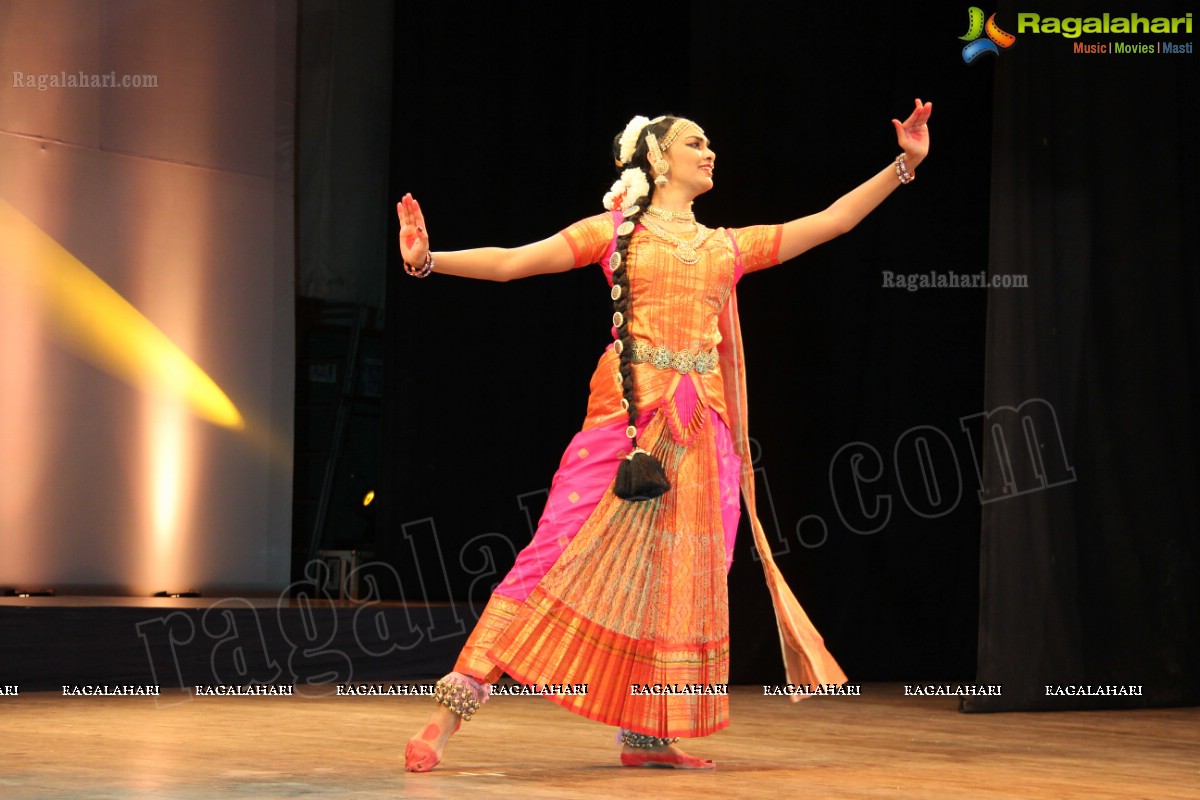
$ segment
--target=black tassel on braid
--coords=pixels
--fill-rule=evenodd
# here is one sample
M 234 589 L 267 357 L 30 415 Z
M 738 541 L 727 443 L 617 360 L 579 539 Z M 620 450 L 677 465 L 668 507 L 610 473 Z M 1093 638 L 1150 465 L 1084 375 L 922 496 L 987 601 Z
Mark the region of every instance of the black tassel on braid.
M 618 325 L 619 371 L 629 427 L 634 434 L 631 438 L 632 451 L 620 464 L 614 486 L 614 494 L 623 500 L 640 501 L 659 497 L 670 489 L 670 483 L 660 462 L 652 455 L 638 446 L 636 435 L 636 424 L 639 411 L 635 399 L 635 379 L 633 367 L 634 340 L 630 328 L 632 300 L 626 261 L 633 228 L 651 200 L 654 183 L 649 169 L 646 133 L 653 132 L 660 141 L 676 120 L 668 116 L 658 123 L 647 126 L 639 136 L 638 143 L 631 161 L 623 167 L 618 164 L 618 170 L 635 166 L 643 170 L 652 194 L 636 201 L 637 210 L 625 217 L 625 221 L 631 223 L 629 232 L 618 236 L 615 251 L 619 256 L 619 263 L 612 271 L 613 284 L 620 289 L 613 301 L 614 322 L 618 313 L 622 324 Z M 619 161 L 619 135 L 614 142 L 614 156 Z

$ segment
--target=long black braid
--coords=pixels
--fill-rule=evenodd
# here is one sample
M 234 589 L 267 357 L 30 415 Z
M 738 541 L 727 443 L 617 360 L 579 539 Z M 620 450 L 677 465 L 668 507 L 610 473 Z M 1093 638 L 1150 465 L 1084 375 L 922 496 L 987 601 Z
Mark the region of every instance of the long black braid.
M 618 171 L 634 167 L 641 169 L 650 187 L 650 194 L 634 201 L 637 208 L 623 219 L 629 223 L 624 234 L 618 233 L 615 251 L 619 256 L 619 262 L 612 272 L 613 285 L 620 290 L 613 301 L 614 321 L 619 312 L 621 324 L 617 325 L 619 348 L 619 371 L 629 426 L 633 426 L 635 431 L 639 410 L 636 403 L 635 380 L 633 366 L 634 340 L 631 328 L 631 292 L 627 264 L 628 248 L 637 222 L 650 204 L 654 185 L 648 161 L 649 149 L 646 142 L 646 133 L 653 133 L 660 142 L 677 118 L 668 116 L 654 124 L 648 125 L 641 132 L 632 158 L 622 166 L 620 162 L 620 135 L 614 141 L 614 158 L 618 163 Z M 669 483 L 661 466 L 653 457 L 638 449 L 636 435 L 631 439 L 634 449 L 630 459 L 622 462 L 614 489 L 618 497 L 630 500 L 652 499 L 669 490 Z M 630 203 L 627 197 L 623 206 L 629 207 Z

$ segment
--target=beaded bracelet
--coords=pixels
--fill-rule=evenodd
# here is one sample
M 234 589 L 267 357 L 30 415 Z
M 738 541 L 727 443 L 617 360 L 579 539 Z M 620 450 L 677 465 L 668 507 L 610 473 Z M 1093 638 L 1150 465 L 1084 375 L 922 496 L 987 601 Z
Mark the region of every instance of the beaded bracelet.
M 906 161 L 906 154 L 902 153 L 895 159 L 895 170 L 899 181 L 902 185 L 907 184 L 915 180 L 915 176 L 909 170 Z
M 432 252 L 428 250 L 422 267 L 415 267 L 404 261 L 404 268 L 407 274 L 416 278 L 426 278 L 433 270 L 435 264 Z

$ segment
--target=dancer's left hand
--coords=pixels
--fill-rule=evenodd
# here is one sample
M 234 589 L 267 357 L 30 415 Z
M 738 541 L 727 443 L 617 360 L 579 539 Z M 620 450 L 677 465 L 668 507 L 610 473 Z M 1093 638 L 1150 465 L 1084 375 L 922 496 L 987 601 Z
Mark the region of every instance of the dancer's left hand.
M 909 116 L 903 123 L 895 119 L 892 120 L 896 133 L 898 143 L 905 153 L 907 166 L 911 169 L 915 169 L 928 153 L 929 147 L 929 132 L 927 123 L 932 111 L 932 103 L 923 103 L 918 97 L 915 101 L 915 108 Z

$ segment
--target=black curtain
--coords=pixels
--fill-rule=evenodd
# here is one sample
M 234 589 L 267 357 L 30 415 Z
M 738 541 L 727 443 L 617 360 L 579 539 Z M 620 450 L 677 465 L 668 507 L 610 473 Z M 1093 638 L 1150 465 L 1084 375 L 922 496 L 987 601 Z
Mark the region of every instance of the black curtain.
M 979 683 L 1003 686 L 1001 696 L 972 698 L 963 705 L 969 711 L 1132 707 L 1195 704 L 1200 698 L 1200 431 L 1196 422 L 1199 341 L 1200 269 L 1195 242 L 1198 205 L 1196 63 L 1194 54 L 1075 53 L 1072 41 L 1056 36 L 1022 36 L 997 66 L 990 247 L 992 273 L 1028 275 L 1029 287 L 989 293 L 985 407 L 995 412 L 976 421 L 984 443 Z M 1183 3 L 1157 3 L 1153 9 L 1111 3 L 1110 13 L 1181 17 L 1192 7 Z M 1192 41 L 1192 35 L 1116 35 L 1080 36 L 1083 43 Z M 1087 16 L 1083 3 L 1060 2 L 1053 12 L 1063 17 Z
M 423 203 L 435 249 L 516 245 L 540 239 L 600 209 L 600 199 L 615 177 L 609 154 L 612 138 L 634 114 L 680 113 L 703 123 L 718 156 L 718 188 L 696 203 L 700 219 L 710 226 L 778 222 L 819 210 L 890 162 L 898 151 L 889 118 L 906 116 L 916 96 L 934 100 L 934 153 L 917 178 L 848 236 L 743 282 L 739 291 L 749 374 L 750 418 L 763 515 L 780 567 L 853 680 L 968 679 L 975 673 L 980 508 L 970 439 L 962 422 L 983 410 L 984 290 L 911 291 L 883 287 L 885 273 L 982 272 L 986 261 L 992 62 L 965 66 L 959 54 L 966 12 L 907 7 L 901 36 L 893 13 L 865 14 L 858 8 L 752 2 L 697 2 L 671 9 L 593 8 L 568 19 L 523 1 L 467 10 L 451 3 L 397 5 L 392 178 L 394 199 L 409 190 Z M 477 610 L 533 532 L 554 468 L 585 412 L 587 382 L 609 334 L 610 300 L 598 268 L 495 285 L 435 275 L 421 282 L 402 275 L 393 245 L 388 287 L 388 351 L 381 492 L 376 551 L 395 565 L 401 581 L 394 593 L 412 602 L 469 600 Z M 746 529 L 742 529 L 730 582 L 734 683 L 779 682 L 783 677 L 773 616 Z M 428 630 L 429 638 L 462 636 L 460 629 Z M 850 464 L 863 457 L 857 480 Z
M 360 0 L 350 3 L 333 0 L 300 0 L 296 113 L 298 192 L 296 205 L 297 267 L 297 295 L 324 301 L 362 304 L 378 309 L 384 304 L 388 244 L 386 208 L 389 188 L 386 168 L 390 147 L 393 47 L 393 4 L 387 0 Z

